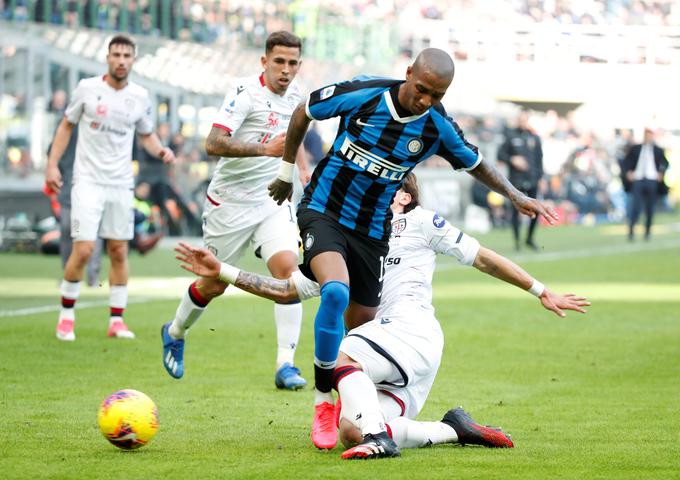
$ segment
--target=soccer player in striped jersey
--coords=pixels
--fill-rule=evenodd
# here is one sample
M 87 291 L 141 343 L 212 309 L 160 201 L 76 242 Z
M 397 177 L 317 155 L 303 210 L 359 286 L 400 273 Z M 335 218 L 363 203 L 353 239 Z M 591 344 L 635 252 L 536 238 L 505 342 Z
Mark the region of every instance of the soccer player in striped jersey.
M 220 158 L 208 188 L 203 215 L 203 241 L 224 262 L 236 263 L 242 256 L 249 247 L 263 260 L 274 277 L 287 278 L 298 268 L 299 246 L 294 206 L 287 202 L 277 205 L 267 194 L 266 187 L 277 174 L 282 155 L 286 129 L 293 110 L 302 97 L 295 79 L 301 64 L 301 39 L 289 32 L 271 32 L 266 41 L 265 52 L 261 59 L 262 73 L 237 80 L 233 88 L 227 94 L 206 140 L 206 153 Z M 202 278 L 191 284 L 182 296 L 173 320 L 162 327 L 163 363 L 166 370 L 173 378 L 181 378 L 184 373 L 185 334 L 204 312 L 211 300 L 223 294 L 228 285 L 218 280 Z M 299 301 L 275 303 L 274 312 L 278 344 L 276 362 L 275 385 L 280 389 L 299 390 L 307 384 L 293 362 L 302 322 L 302 307 Z
M 488 162 L 484 161 L 476 146 L 467 142 L 460 128 L 447 114 L 441 102 L 453 78 L 455 67 L 450 56 L 442 50 L 430 48 L 420 53 L 407 71 L 405 80 L 361 78 L 328 86 L 311 93 L 307 101 L 296 108 L 289 125 L 281 168 L 276 180 L 269 186 L 270 196 L 283 203 L 292 193 L 292 170 L 295 154 L 311 121 L 341 117 L 336 139 L 327 155 L 316 168 L 298 209 L 298 221 L 304 249 L 303 274 L 321 284 L 321 303 L 315 318 L 315 413 L 311 437 L 317 448 L 332 448 L 337 442 L 333 426 L 332 377 L 345 324 L 351 329 L 374 318 L 379 300 L 391 223 L 390 204 L 402 180 L 419 163 L 434 155 L 440 155 L 456 170 L 465 170 L 494 190 L 508 197 L 519 211 L 530 216 L 543 215 L 552 223 L 556 217 L 555 212 L 521 193 Z
M 347 459 L 398 456 L 400 448 L 422 447 L 440 443 L 455 443 L 479 445 L 490 447 L 513 447 L 512 440 L 499 429 L 478 425 L 460 408 L 450 409 L 439 422 L 423 422 L 414 420 L 425 404 L 440 365 L 444 339 L 432 305 L 432 280 L 437 254 L 451 256 L 463 265 L 473 266 L 479 270 L 530 292 L 538 297 L 543 307 L 562 317 L 565 309 L 583 313 L 589 302 L 581 296 L 555 294 L 511 261 L 480 245 L 478 241 L 457 229 L 436 213 L 419 207 L 418 188 L 414 174 L 409 174 L 396 194 L 391 209 L 394 213 L 381 302 L 375 319 L 351 330 L 341 342 L 337 368 L 334 373 L 334 384 L 342 400 L 340 419 L 340 437 L 348 450 L 341 456 Z M 237 270 L 230 265 L 222 264 L 208 251 L 182 245 L 177 250 L 186 269 L 200 275 L 227 277 L 236 286 L 254 294 L 274 299 L 307 298 L 319 295 L 319 285 L 297 272 L 286 281 L 276 280 Z M 332 431 L 337 436 L 334 422 Z

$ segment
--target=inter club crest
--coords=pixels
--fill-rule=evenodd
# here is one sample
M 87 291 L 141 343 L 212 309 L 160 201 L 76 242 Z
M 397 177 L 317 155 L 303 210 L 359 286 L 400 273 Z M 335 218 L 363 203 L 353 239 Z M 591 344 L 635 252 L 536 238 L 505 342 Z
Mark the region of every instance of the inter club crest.
M 394 236 L 400 235 L 405 229 L 406 227 L 406 218 L 402 218 L 392 222 L 392 230 L 391 235 Z

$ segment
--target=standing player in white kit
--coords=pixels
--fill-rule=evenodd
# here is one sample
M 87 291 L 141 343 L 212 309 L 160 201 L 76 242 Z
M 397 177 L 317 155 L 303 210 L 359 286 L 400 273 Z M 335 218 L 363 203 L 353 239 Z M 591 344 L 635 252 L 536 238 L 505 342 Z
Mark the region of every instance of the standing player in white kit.
M 71 234 L 73 238 L 73 250 L 66 264 L 61 289 L 61 308 L 56 333 L 58 340 L 74 341 L 75 303 L 79 296 L 83 270 L 91 255 L 98 235 L 107 240 L 107 250 L 111 263 L 109 275 L 110 295 L 110 319 L 107 336 L 118 338 L 135 338 L 122 319 L 127 302 L 128 265 L 127 261 L 128 243 L 133 237 L 133 190 L 132 151 L 135 129 L 140 136 L 142 145 L 147 152 L 162 159 L 167 164 L 175 161 L 173 152 L 162 145 L 153 130 L 150 98 L 147 89 L 127 80 L 135 58 L 135 43 L 125 35 L 116 35 L 109 41 L 107 58 L 108 74 L 84 79 L 79 82 L 56 133 L 48 159 L 46 179 L 47 186 L 58 193 L 63 181 L 57 165 L 67 145 L 75 124 L 79 125 L 73 176 L 71 222 Z
M 203 235 L 205 246 L 221 260 L 232 264 L 238 262 L 248 245 L 262 258 L 274 278 L 287 279 L 298 267 L 298 234 L 294 208 L 288 201 L 278 206 L 269 196 L 266 187 L 276 176 L 280 166 L 287 127 L 293 110 L 301 101 L 301 93 L 294 79 L 300 66 L 301 40 L 290 32 L 280 31 L 269 35 L 262 59 L 262 74 L 237 81 L 234 88 L 228 93 L 206 140 L 206 150 L 209 155 L 221 156 L 208 189 L 203 218 Z M 183 355 L 185 333 L 198 319 L 210 301 L 224 292 L 229 284 L 217 279 L 200 278 L 191 285 L 182 297 L 173 321 L 165 324 L 162 329 L 164 367 L 173 378 L 181 378 L 184 372 Z M 275 383 L 278 388 L 297 390 L 307 385 L 294 364 L 294 356 L 301 328 L 302 308 L 300 300 L 287 303 L 276 303 L 274 307 L 278 347 Z M 303 164 L 301 176 L 307 175 Z

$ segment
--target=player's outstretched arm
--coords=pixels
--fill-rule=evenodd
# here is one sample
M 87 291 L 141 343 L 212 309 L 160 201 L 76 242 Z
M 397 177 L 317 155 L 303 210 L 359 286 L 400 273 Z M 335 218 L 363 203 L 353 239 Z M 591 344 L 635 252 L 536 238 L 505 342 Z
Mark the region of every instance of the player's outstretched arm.
M 479 181 L 483 183 L 493 190 L 505 196 L 510 200 L 518 211 L 533 218 L 537 215 L 542 215 L 552 226 L 559 218 L 557 213 L 549 206 L 535 199 L 525 195 L 514 187 L 491 163 L 486 160 L 482 160 L 478 166 L 468 172 Z
M 58 167 L 58 163 L 68 145 L 74 126 L 64 116 L 57 129 L 49 152 L 45 176 L 45 182 L 48 187 L 58 194 L 63 184 L 62 177 Z
M 221 262 L 207 249 L 194 247 L 181 242 L 175 249 L 177 253 L 175 258 L 180 261 L 180 267 L 199 276 L 221 280 L 249 293 L 278 302 L 287 302 L 299 299 L 296 287 L 292 279 L 282 280 L 276 279 L 266 276 L 240 270 L 230 265 Z
M 292 193 L 293 167 L 295 162 L 296 156 L 311 121 L 306 112 L 305 103 L 303 102 L 298 105 L 293 112 L 286 135 L 282 162 L 277 177 L 268 187 L 269 195 L 280 205 L 287 199 L 291 199 Z
M 472 266 L 479 270 L 506 282 L 528 291 L 538 297 L 544 307 L 561 317 L 567 316 L 564 310 L 571 310 L 581 313 L 586 313 L 585 307 L 592 305 L 585 297 L 575 295 L 570 293 L 562 295 L 553 292 L 535 279 L 519 266 L 510 260 L 487 248 L 481 246 Z

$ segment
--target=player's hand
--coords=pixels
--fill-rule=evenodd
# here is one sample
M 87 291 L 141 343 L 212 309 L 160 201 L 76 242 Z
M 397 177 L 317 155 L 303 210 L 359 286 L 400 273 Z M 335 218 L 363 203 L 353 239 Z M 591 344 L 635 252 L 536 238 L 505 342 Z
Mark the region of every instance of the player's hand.
M 286 199 L 291 200 L 293 187 L 292 183 L 286 182 L 277 178 L 268 186 L 269 196 L 272 197 L 280 206 Z
M 284 152 L 285 141 L 286 137 L 286 133 L 284 132 L 275 137 L 265 144 L 264 149 L 264 155 L 272 157 L 282 157 Z
M 539 215 L 545 218 L 550 225 L 554 225 L 559 218 L 559 217 L 552 207 L 536 199 L 523 195 L 521 195 L 516 197 L 510 198 L 514 206 L 519 212 L 532 218 L 534 218 Z
M 177 253 L 175 258 L 181 262 L 180 267 L 199 276 L 210 278 L 218 278 L 220 271 L 221 265 L 220 261 L 216 258 L 212 252 L 204 248 L 199 248 L 180 242 L 178 246 L 174 249 Z
M 48 167 L 46 171 L 45 179 L 45 183 L 48 188 L 58 194 L 63 184 L 62 177 L 60 172 L 57 166 L 52 167 Z
M 176 162 L 176 158 L 173 151 L 169 148 L 165 147 L 160 150 L 160 151 L 158 155 L 161 160 L 166 164 L 173 164 Z
M 510 161 L 511 165 L 516 169 L 520 171 L 525 172 L 529 170 L 529 165 L 527 161 L 524 156 L 520 155 L 515 155 L 511 156 Z
M 539 298 L 544 308 L 553 312 L 560 317 L 565 317 L 566 313 L 562 310 L 570 310 L 582 313 L 586 313 L 586 309 L 582 308 L 592 305 L 586 298 L 570 294 L 559 295 L 554 293 L 547 288 L 546 287 Z

